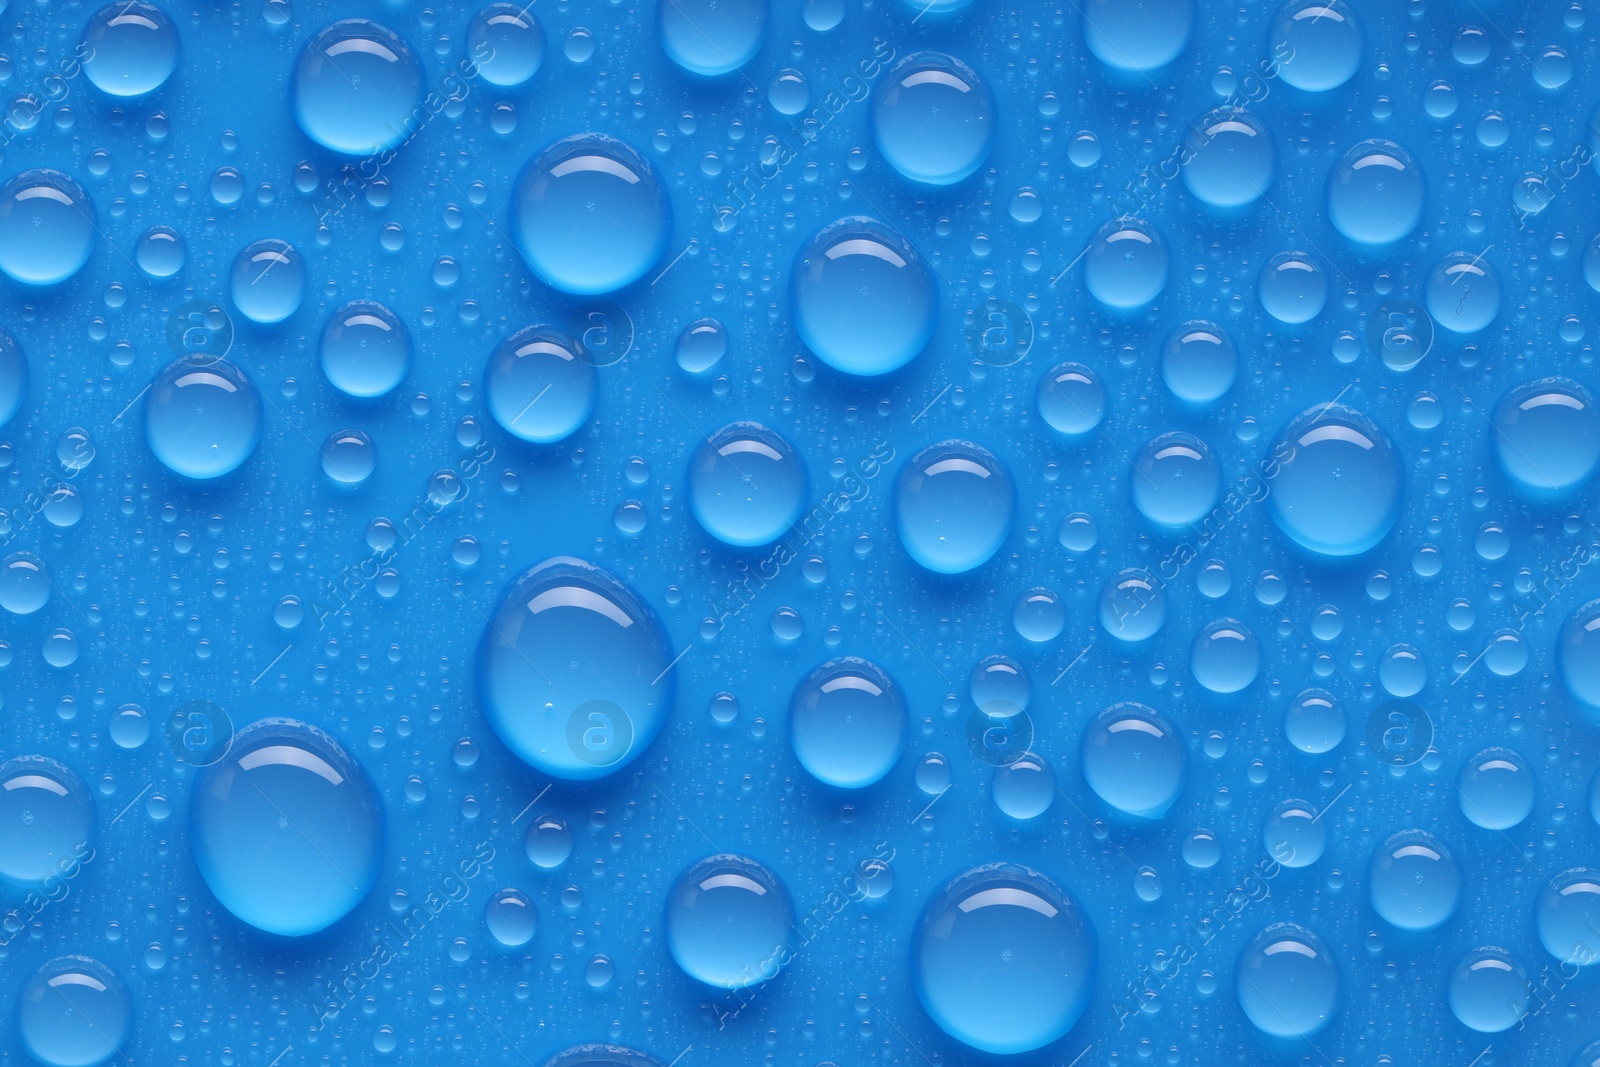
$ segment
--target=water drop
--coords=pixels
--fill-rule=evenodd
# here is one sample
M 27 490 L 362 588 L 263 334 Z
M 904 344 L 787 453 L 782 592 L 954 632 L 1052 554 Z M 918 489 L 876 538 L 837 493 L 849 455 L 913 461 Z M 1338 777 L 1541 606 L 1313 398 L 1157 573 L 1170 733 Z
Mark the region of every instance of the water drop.
M 1321 314 L 1326 304 L 1327 282 L 1325 274 L 1309 254 L 1299 251 L 1287 251 L 1273 256 L 1262 269 L 1258 285 L 1259 298 L 1263 308 L 1277 320 L 1289 325 L 1299 325 L 1310 321 Z
M 708 375 L 718 366 L 729 350 L 729 337 L 726 329 L 718 320 L 711 318 L 701 318 L 686 325 L 680 333 L 675 344 L 675 358 L 679 367 L 687 373 L 695 375 Z
M 1208 515 L 1219 500 L 1221 489 L 1221 468 L 1210 448 L 1199 438 L 1184 432 L 1170 432 L 1159 436 L 1146 443 L 1132 458 L 1132 475 L 1129 480 L 1133 500 L 1140 513 L 1153 522 L 1170 527 L 1188 526 Z
M 1284 867 L 1299 868 L 1311 865 L 1322 857 L 1327 843 L 1327 825 L 1322 822 L 1314 806 L 1305 800 L 1291 799 L 1281 802 L 1272 809 L 1263 826 L 1262 841 L 1268 855 Z
M 1344 706 L 1338 698 L 1326 690 L 1312 688 L 1301 691 L 1289 703 L 1285 717 L 1285 734 L 1290 743 L 1301 752 L 1313 755 L 1331 751 L 1343 741 L 1347 727 Z
M 1097 795 L 1114 809 L 1138 818 L 1156 820 L 1163 818 L 1184 787 L 1188 757 L 1183 740 L 1166 717 L 1148 706 L 1132 702 L 1112 704 L 1087 723 L 1081 738 L 1081 759 L 1084 778 Z
M 1083 39 L 1095 56 L 1113 70 L 1140 73 L 1153 71 L 1173 61 L 1189 46 L 1196 20 L 1196 0 L 1146 0 L 1134 6 L 1118 0 L 1083 0 Z
M 505 888 L 494 893 L 486 903 L 484 917 L 489 932 L 500 945 L 510 948 L 520 947 L 528 943 L 536 934 L 538 918 L 535 906 L 526 894 L 516 888 Z
M 768 0 L 664 0 L 658 5 L 660 42 L 669 59 L 690 73 L 713 77 L 731 73 L 755 58 L 765 39 L 769 14 Z
M 382 868 L 386 820 L 375 785 L 365 769 L 335 740 L 315 726 L 285 718 L 268 718 L 240 729 L 222 759 L 199 770 L 191 793 L 189 836 L 196 864 L 212 893 L 234 916 L 261 930 L 293 938 L 321 931 L 346 915 L 367 895 Z
M 1220 694 L 1231 694 L 1248 687 L 1257 678 L 1261 663 L 1261 643 L 1244 624 L 1235 619 L 1223 618 L 1207 624 L 1195 637 L 1191 651 L 1191 670 L 1197 682 L 1207 690 Z
M 1435 322 L 1447 329 L 1460 334 L 1476 333 L 1488 327 L 1500 312 L 1501 287 L 1498 275 L 1493 266 L 1480 256 L 1464 252 L 1457 252 L 1445 257 L 1430 272 L 1426 285 L 1427 308 Z
M 1304 1040 L 1324 1029 L 1339 1009 L 1341 980 L 1339 968 L 1330 948 L 1319 934 L 1299 924 L 1284 922 L 1271 924 L 1254 936 L 1240 953 L 1236 966 L 1236 993 L 1243 1012 L 1258 1029 L 1273 1037 Z
M 234 471 L 252 455 L 260 439 L 262 427 L 262 402 L 245 372 L 227 360 L 196 353 L 171 362 L 154 380 L 144 402 L 144 425 L 146 441 L 155 457 L 168 469 L 184 477 L 200 480 L 219 478 Z
M 599 778 L 627 764 L 652 742 L 671 710 L 674 687 L 671 646 L 653 610 L 629 587 L 605 570 L 572 557 L 551 557 L 509 581 L 483 633 L 477 653 L 477 677 L 481 707 L 502 742 L 530 766 L 566 781 Z
M 1456 861 L 1448 848 L 1434 835 L 1419 829 L 1397 832 L 1374 851 L 1369 865 L 1368 886 L 1371 904 L 1384 920 L 1405 930 L 1429 930 L 1447 921 L 1455 912 L 1460 897 L 1461 877 Z
M 86 57 L 82 62 L 83 72 L 98 89 L 112 97 L 127 98 L 142 96 L 162 86 L 176 69 L 179 58 L 179 34 L 168 15 L 158 7 L 140 0 L 123 0 L 103 7 L 90 17 L 82 35 L 82 44 Z
M 373 155 L 400 145 L 414 135 L 429 114 L 420 108 L 427 77 L 411 46 L 392 30 L 372 20 L 355 18 L 333 22 L 309 38 L 296 61 L 290 92 L 295 120 L 308 138 L 333 151 L 353 156 Z
M 18 991 L 14 1015 L 18 1042 L 28 1055 L 45 1067 L 96 1067 L 122 1054 L 134 1028 L 134 1003 L 124 983 L 108 966 L 87 956 L 71 955 L 55 958 L 34 971 Z
M 489 4 L 475 15 L 467 28 L 467 47 L 475 62 L 476 69 L 486 82 L 502 88 L 516 88 L 526 83 L 541 69 L 546 45 L 546 37 L 540 20 L 524 5 L 501 2 Z
M 360 430 L 349 429 L 336 431 L 328 436 L 321 447 L 321 463 L 324 473 L 336 483 L 352 486 L 361 485 L 371 476 L 376 466 L 376 448 L 369 436 Z
M 1038 817 L 1049 809 L 1055 794 L 1055 777 L 1050 762 L 1033 753 L 1026 753 L 1012 762 L 995 768 L 992 786 L 992 793 L 995 804 L 1007 816 L 1020 821 L 1027 821 Z
M 842 373 L 865 376 L 882 375 L 901 368 L 921 352 L 933 334 L 939 305 L 938 286 L 924 258 L 897 231 L 876 219 L 854 215 L 822 227 L 796 254 L 791 273 L 791 297 L 795 327 L 806 347 L 825 363 Z
M 299 309 L 305 292 L 306 266 L 300 253 L 286 241 L 270 238 L 257 241 L 243 248 L 234 260 L 230 276 L 230 294 L 235 305 L 245 317 L 259 324 L 273 324 L 285 320 Z
M 1191 194 L 1210 206 L 1223 209 L 1236 209 L 1255 202 L 1271 187 L 1274 178 L 1277 154 L 1271 135 L 1259 119 L 1240 108 L 1224 107 L 1213 111 L 1192 123 L 1186 136 L 1181 172 L 1184 183 Z
M 1364 35 L 1361 23 L 1345 0 L 1288 0 L 1273 19 L 1268 32 L 1269 49 L 1279 74 L 1290 86 L 1310 92 L 1324 92 L 1344 85 L 1360 68 L 1364 44 Z
M 959 873 L 929 898 L 914 929 L 911 950 L 911 973 L 914 989 L 925 1010 L 942 1030 L 964 1044 L 988 1053 L 1012 1054 L 1037 1050 L 1061 1038 L 1079 1021 L 1094 991 L 1098 944 L 1094 928 L 1079 901 L 1047 874 L 1016 863 L 993 863 Z
M 1600 463 L 1600 420 L 1593 396 L 1585 386 L 1569 378 L 1556 376 L 1523 383 L 1510 389 L 1496 405 L 1492 417 L 1494 428 L 1493 442 L 1500 467 L 1517 486 L 1540 500 L 1562 496 L 1586 484 Z
M 1149 572 L 1138 568 L 1129 568 L 1119 572 L 1106 582 L 1101 591 L 1099 601 L 1099 617 L 1102 628 L 1113 638 L 1128 643 L 1144 641 L 1159 631 L 1166 621 L 1167 598 L 1164 585 L 1156 580 Z
M 16 885 L 31 888 L 75 874 L 77 865 L 93 854 L 96 819 L 94 801 L 81 779 L 69 767 L 45 756 L 21 756 L 0 764 L 0 876 Z
M 1123 218 L 1105 224 L 1091 240 L 1084 267 L 1085 284 L 1094 298 L 1113 311 L 1131 311 L 1143 308 L 1155 300 L 1166 286 L 1168 276 L 1169 254 L 1164 240 L 1154 226 L 1139 219 Z
M 48 566 L 42 559 L 30 552 L 16 552 L 0 560 L 0 607 L 14 615 L 29 615 L 43 608 L 51 598 L 53 587 Z
M 1107 391 L 1098 374 L 1089 367 L 1079 363 L 1067 362 L 1058 365 L 1041 375 L 1037 385 L 1036 402 L 1040 415 L 1051 428 L 1069 439 L 1082 437 L 1097 428 L 1102 423 L 1108 402 Z
M 20 173 L 0 187 L 0 270 L 17 282 L 39 286 L 55 285 L 77 274 L 87 262 L 97 240 L 95 207 L 80 185 L 70 175 L 51 169 L 36 169 Z
M 368 399 L 384 396 L 399 385 L 409 370 L 412 348 L 410 336 L 405 326 L 389 308 L 375 301 L 361 299 L 348 302 L 330 313 L 324 324 L 319 345 L 320 364 L 326 378 L 337 390 L 351 397 Z
M 1035 587 L 1020 594 L 1014 604 L 1012 617 L 1013 625 L 1019 635 L 1029 642 L 1042 643 L 1052 641 L 1060 635 L 1065 627 L 1066 617 L 1066 607 L 1060 595 L 1046 587 Z
M 876 664 L 856 657 L 846 657 L 822 663 L 798 684 L 790 701 L 789 739 L 796 758 L 811 775 L 823 783 L 840 788 L 859 789 L 878 783 L 893 769 L 905 748 L 910 723 L 905 698 L 896 682 Z
M 896 525 L 902 545 L 916 562 L 937 574 L 961 574 L 986 564 L 1002 546 L 1011 530 L 1016 495 L 1010 471 L 993 453 L 971 441 L 949 440 L 928 446 L 909 459 L 897 476 L 894 492 Z
M 704 439 L 691 458 L 687 476 L 690 508 L 703 529 L 723 543 L 738 547 L 751 547 L 769 544 L 785 534 L 799 518 L 805 506 L 809 482 L 804 460 L 789 441 L 761 423 L 741 421 L 725 425 Z
M 1328 184 L 1328 219 L 1341 234 L 1358 243 L 1377 245 L 1389 244 L 1408 236 L 1421 221 L 1426 194 L 1426 184 L 1421 168 L 1406 149 L 1391 141 L 1375 138 L 1360 142 L 1349 149 L 1331 171 Z
M 795 918 L 788 891 L 775 873 L 754 859 L 731 854 L 719 854 L 702 859 L 684 870 L 671 888 L 666 905 L 665 924 L 667 945 L 676 963 L 690 978 L 721 989 L 741 989 L 773 979 L 793 955 L 789 934 Z
M 1197 405 L 1209 405 L 1220 399 L 1233 387 L 1237 377 L 1239 361 L 1237 349 L 1231 336 L 1217 324 L 1203 320 L 1191 320 L 1180 325 L 1168 335 L 1161 352 L 1161 375 L 1168 389 L 1180 400 Z
M 1535 924 L 1541 943 L 1559 961 L 1586 968 L 1600 962 L 1600 935 L 1595 932 L 1600 926 L 1600 871 L 1578 866 L 1558 874 L 1540 889 L 1535 906 Z
M 599 387 L 595 365 L 585 358 L 567 334 L 551 325 L 532 325 L 516 332 L 497 345 L 485 371 L 485 395 L 490 413 L 501 427 L 521 440 L 537 444 L 550 444 L 564 440 L 587 424 L 595 408 Z
M 1404 481 L 1400 460 L 1387 434 L 1364 413 L 1336 403 L 1315 405 L 1289 421 L 1278 434 L 1266 471 L 1277 471 L 1267 501 L 1270 513 L 1281 530 L 1300 546 L 1322 556 L 1343 557 L 1362 554 L 1380 543 L 1392 529 L 1400 514 Z
M 663 257 L 672 229 L 673 213 L 669 197 L 655 168 L 632 145 L 598 132 L 560 138 L 531 158 L 519 174 L 511 198 L 510 222 L 513 239 L 536 275 L 549 286 L 568 294 L 587 295 L 614 292 L 642 278 Z
M 1447 986 L 1447 998 L 1451 1011 L 1462 1024 L 1481 1033 L 1498 1033 L 1517 1025 L 1526 1015 L 1532 999 L 1532 989 L 1526 969 L 1511 953 L 1499 947 L 1485 946 L 1470 951 L 1461 956 L 1451 968 Z
M 155 226 L 145 232 L 135 245 L 134 259 L 140 270 L 153 280 L 161 280 L 172 277 L 182 269 L 186 253 L 186 243 L 180 234 L 170 226 Z
M 524 837 L 525 854 L 535 866 L 544 870 L 553 870 L 563 865 L 571 855 L 574 845 L 572 832 L 566 821 L 558 816 L 548 814 L 536 817 L 530 823 Z
M 874 141 L 886 161 L 900 174 L 917 183 L 935 186 L 951 186 L 969 177 L 986 162 L 996 138 L 996 109 L 992 92 L 975 71 L 960 60 L 939 52 L 917 52 L 905 57 L 877 86 L 872 99 L 871 122 Z

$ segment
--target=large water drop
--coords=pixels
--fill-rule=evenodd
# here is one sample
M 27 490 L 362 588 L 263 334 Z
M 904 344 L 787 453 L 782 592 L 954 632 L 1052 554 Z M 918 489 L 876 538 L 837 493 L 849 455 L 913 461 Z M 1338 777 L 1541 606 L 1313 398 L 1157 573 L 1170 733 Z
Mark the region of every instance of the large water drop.
M 776 873 L 754 859 L 731 854 L 717 854 L 701 860 L 684 870 L 669 891 L 665 916 L 666 941 L 673 958 L 687 975 L 705 984 L 724 989 L 740 989 L 773 979 L 792 957 L 791 932 L 795 916 L 788 891 Z
M 1049 875 L 1017 863 L 992 863 L 959 873 L 928 899 L 914 930 L 910 966 L 914 989 L 925 1010 L 946 1033 L 969 1046 L 989 1053 L 1016 1054 L 1041 1048 L 1065 1036 L 1082 1016 L 1095 987 L 1098 938 L 1080 902 Z
M 1153 709 L 1131 701 L 1110 705 L 1087 723 L 1081 737 L 1080 751 L 1083 774 L 1089 785 L 1102 800 L 1120 812 L 1143 819 L 1161 820 L 1182 791 L 1186 779 L 1187 753 L 1182 737 L 1167 718 Z
M 1012 527 L 1016 493 L 1009 470 L 994 454 L 972 442 L 953 440 L 930 445 L 909 459 L 897 477 L 895 487 L 895 517 L 900 540 L 910 556 L 923 567 L 940 574 L 961 574 L 986 564 L 1004 543 Z
M 292 937 L 317 933 L 347 915 L 370 891 L 381 869 L 386 835 L 384 810 L 375 785 L 365 769 L 331 736 L 309 724 L 286 718 L 269 718 L 253 723 L 235 734 L 224 758 L 200 770 L 193 785 L 189 814 L 190 841 L 196 863 L 213 894 L 234 916 L 262 931 Z
M 688 472 L 689 505 L 696 519 L 704 530 L 727 545 L 745 548 L 769 544 L 785 534 L 800 517 L 806 503 L 809 481 L 804 459 L 786 438 L 758 422 L 742 421 L 725 425 L 703 440 L 691 459 Z
M 567 780 L 597 779 L 627 764 L 652 742 L 671 710 L 675 685 L 669 641 L 654 611 L 631 588 L 605 570 L 579 559 L 557 556 L 542 561 L 509 582 L 482 634 L 477 655 L 477 682 L 482 709 L 499 737 L 517 756 L 540 771 Z
M 797 759 L 818 781 L 841 788 L 857 789 L 876 784 L 891 771 L 904 751 L 909 730 L 909 717 L 905 698 L 896 682 L 877 665 L 858 657 L 844 657 L 821 664 L 798 684 L 790 701 L 789 738 Z
M 1269 511 L 1279 528 L 1299 545 L 1321 556 L 1343 557 L 1361 554 L 1376 546 L 1389 534 L 1400 514 L 1404 482 L 1400 460 L 1387 434 L 1365 414 L 1335 402 L 1311 407 L 1288 422 L 1278 434 L 1270 458 L 1262 463 L 1264 475 L 1270 481 Z
M 673 212 L 668 195 L 655 168 L 631 145 L 602 133 L 584 133 L 558 139 L 529 160 L 518 177 L 512 193 L 510 215 L 512 237 L 535 274 L 548 285 L 568 294 L 587 295 L 613 292 L 641 279 L 663 257 L 672 231 Z
M 420 107 L 427 78 L 411 46 L 391 29 L 368 19 L 354 18 L 334 22 L 307 39 L 294 67 L 291 95 L 295 120 L 308 137 L 330 150 L 352 156 L 373 155 L 397 147 L 416 135 L 432 114 Z
M 940 295 L 929 265 L 904 237 L 883 222 L 862 215 L 840 219 L 820 229 L 796 254 L 792 270 L 791 295 L 795 327 L 806 347 L 831 367 L 846 374 L 870 376 L 885 374 L 904 366 L 925 348 L 935 329 Z
M 198 480 L 209 480 L 229 474 L 250 458 L 260 439 L 262 427 L 262 404 L 256 389 L 244 371 L 228 361 L 205 355 L 189 355 L 172 362 L 156 378 L 146 395 L 144 410 L 145 437 L 153 455 L 166 467 L 178 475 Z
M 599 389 L 597 370 L 564 332 L 550 325 L 533 325 L 517 331 L 497 346 L 485 371 L 485 394 L 490 413 L 501 427 L 519 439 L 540 445 L 562 441 L 581 428 L 593 413 Z
M 871 117 L 873 139 L 884 158 L 896 171 L 915 182 L 935 186 L 954 185 L 971 175 L 987 160 L 996 136 L 995 100 L 988 87 L 975 71 L 957 58 L 937 52 L 918 52 L 904 58 L 878 85 L 873 95 Z

